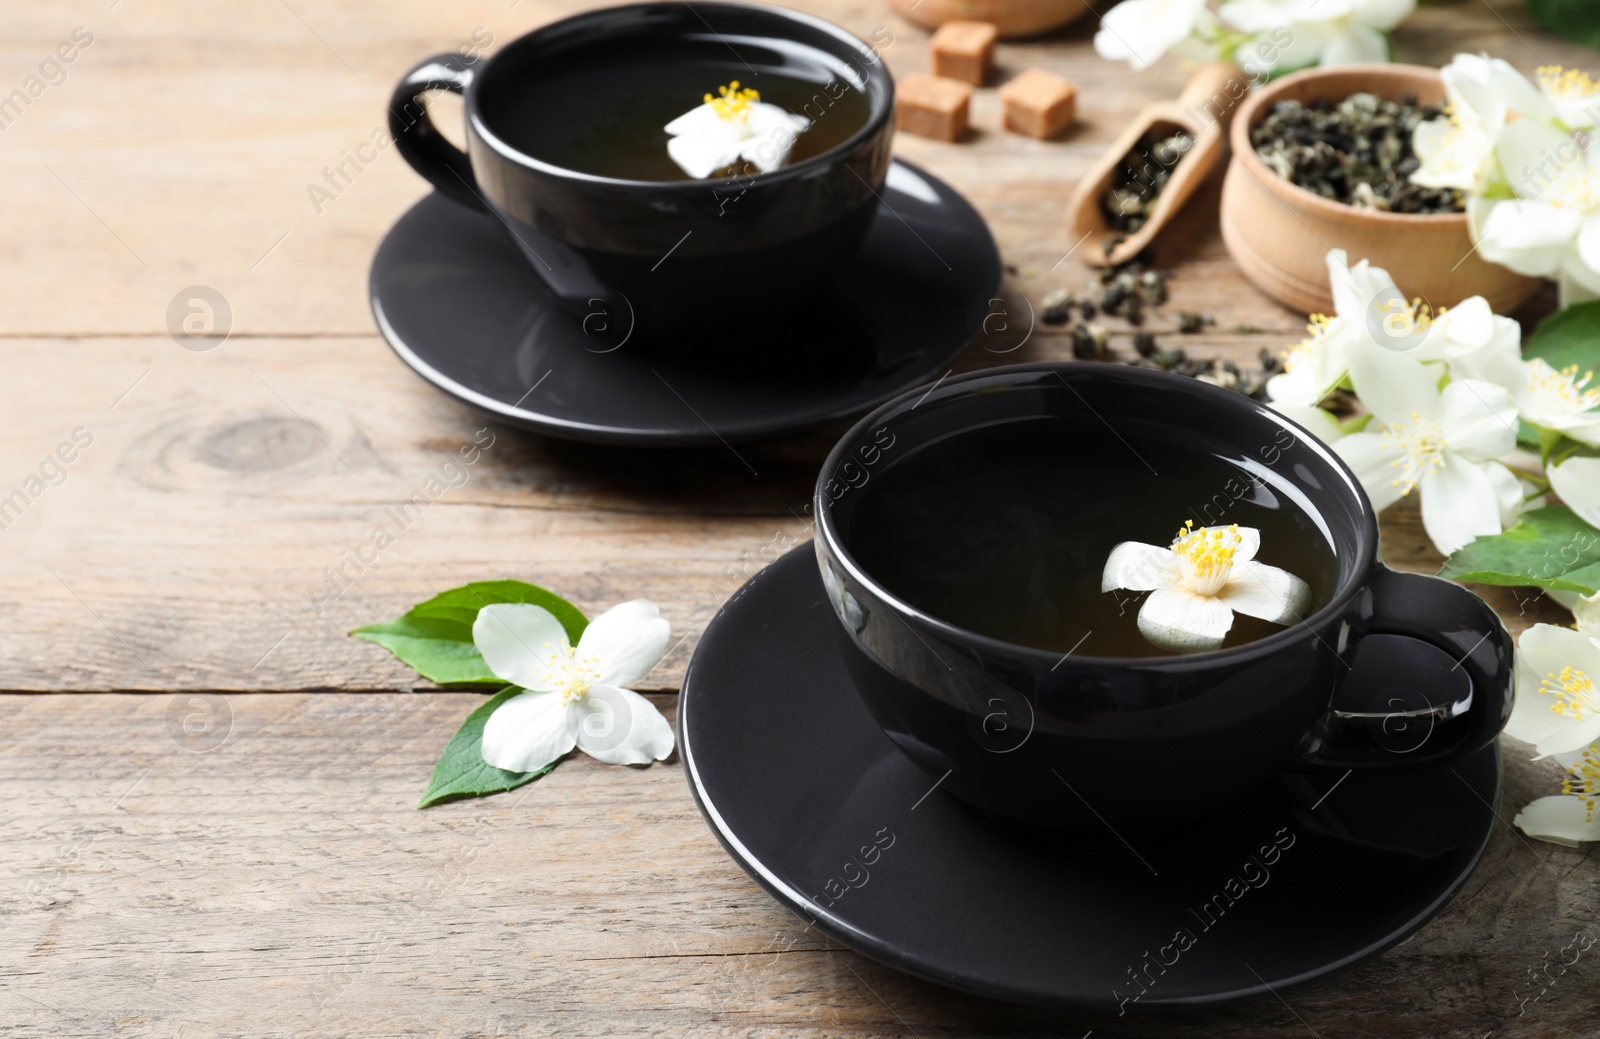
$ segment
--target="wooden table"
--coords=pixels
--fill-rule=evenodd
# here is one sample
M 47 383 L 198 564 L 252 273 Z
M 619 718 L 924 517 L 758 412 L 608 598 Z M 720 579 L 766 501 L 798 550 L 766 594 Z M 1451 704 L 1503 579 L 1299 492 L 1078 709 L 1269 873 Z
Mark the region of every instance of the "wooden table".
M 1546 1036 L 1594 1034 L 1600 966 L 1586 956 L 1533 1003 L 1533 976 L 1594 919 L 1600 887 L 1586 854 L 1528 842 L 1503 824 L 1470 883 L 1435 921 L 1402 946 L 1337 978 L 1215 1012 L 1119 1019 L 1024 1010 L 951 993 L 883 968 L 823 938 L 776 905 L 725 856 L 691 802 L 678 761 L 637 772 L 603 768 L 580 756 L 518 793 L 419 812 L 413 807 L 440 749 L 479 695 L 436 690 L 348 631 L 468 579 L 516 577 L 558 588 L 591 612 L 636 595 L 656 599 L 685 638 L 644 685 L 668 713 L 697 635 L 728 593 L 807 530 L 799 515 L 834 428 L 764 448 L 653 455 L 551 442 L 498 426 L 482 461 L 332 601 L 316 607 L 330 574 L 366 542 L 385 507 L 407 497 L 486 421 L 407 372 L 376 334 L 365 299 L 367 264 L 383 232 L 427 189 L 392 151 L 357 153 L 380 127 L 390 83 L 421 55 L 513 36 L 584 5 L 576 0 L 425 3 L 420 0 L 266 0 L 226 7 L 189 0 L 9 5 L 0 56 L 0 95 L 15 89 L 82 26 L 74 59 L 0 129 L 0 335 L 6 360 L 0 496 L 27 489 L 25 508 L 0 531 L 0 711 L 7 740 L 0 781 L 0 1034 L 121 1036 L 706 1035 L 799 1036 Z M 1141 104 L 1177 92 L 1180 68 L 1137 75 L 1093 57 L 1091 19 L 1052 38 L 1002 46 L 1003 75 L 1041 64 L 1080 83 L 1083 126 L 1058 143 L 1001 134 L 993 90 L 974 100 L 975 138 L 956 146 L 903 137 L 895 148 L 964 191 L 991 224 L 1010 268 L 1005 292 L 1014 301 L 1085 283 L 1061 217 L 1075 179 Z M 1215 328 L 1181 342 L 1193 354 L 1249 359 L 1297 340 L 1301 322 L 1241 281 L 1219 243 L 1214 181 L 1163 243 L 1159 259 L 1177 271 L 1162 333 L 1182 308 L 1214 313 Z M 1595 55 L 1534 29 L 1511 0 L 1419 12 L 1396 41 L 1401 58 L 1438 66 L 1456 52 L 1487 50 L 1529 70 L 1545 62 L 1600 66 Z M 927 68 L 926 36 L 875 0 L 808 0 L 805 6 L 867 37 L 888 30 L 887 62 L 899 76 Z M 168 302 L 195 284 L 219 291 L 231 312 L 231 337 L 210 352 L 180 350 L 168 333 Z M 1413 511 L 1385 518 L 1386 559 L 1409 570 L 1437 568 Z M 1554 766 L 1529 764 L 1512 745 L 1503 817 L 1554 786 Z M 1012 355 L 968 354 L 961 367 L 1070 355 L 1062 335 L 1042 326 Z M 56 483 L 27 484 L 49 454 L 76 429 L 93 440 Z M 1513 628 L 1563 617 L 1545 603 L 1491 590 Z M 312 200 L 326 168 L 363 153 L 333 199 Z M 1130 330 L 1115 323 L 1114 348 L 1127 356 Z

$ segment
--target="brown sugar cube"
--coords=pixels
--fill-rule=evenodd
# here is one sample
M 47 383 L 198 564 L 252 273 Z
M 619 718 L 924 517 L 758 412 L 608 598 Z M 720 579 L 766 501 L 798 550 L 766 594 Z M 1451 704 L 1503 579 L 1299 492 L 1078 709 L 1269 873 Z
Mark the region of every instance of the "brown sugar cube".
M 1077 88 L 1069 82 L 1047 71 L 1035 68 L 1027 70 L 1000 88 L 998 92 L 1004 108 L 1003 122 L 1006 129 L 1042 139 L 1053 137 L 1075 121 Z
M 967 83 L 923 74 L 913 74 L 902 79 L 896 86 L 896 126 L 899 130 L 944 141 L 956 141 L 966 132 L 972 88 Z
M 990 72 L 994 47 L 998 34 L 995 25 L 983 22 L 953 20 L 941 25 L 932 36 L 931 45 L 933 73 L 938 76 L 958 80 L 975 85 L 982 85 Z

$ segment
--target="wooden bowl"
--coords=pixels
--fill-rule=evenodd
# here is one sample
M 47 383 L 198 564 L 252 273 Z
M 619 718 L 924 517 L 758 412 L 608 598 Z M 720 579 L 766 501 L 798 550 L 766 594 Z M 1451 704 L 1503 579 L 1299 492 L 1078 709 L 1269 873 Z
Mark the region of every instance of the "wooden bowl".
M 1089 13 L 1091 8 L 1087 0 L 891 0 L 892 4 L 901 15 L 916 23 L 933 28 L 953 20 L 984 21 L 995 25 L 1000 36 L 1010 38 L 1037 35 L 1066 25 Z
M 1235 263 L 1263 292 L 1299 313 L 1333 313 L 1325 256 L 1331 248 L 1345 249 L 1352 265 L 1363 258 L 1389 271 L 1407 298 L 1420 297 L 1435 308 L 1453 306 L 1471 296 L 1484 296 L 1496 313 L 1509 313 L 1528 299 L 1542 283 L 1484 260 L 1474 251 L 1465 214 L 1397 214 L 1361 209 L 1326 199 L 1291 183 L 1264 164 L 1250 143 L 1250 133 L 1277 100 L 1295 100 L 1305 103 L 1325 98 L 1336 102 L 1361 91 L 1392 99 L 1409 93 L 1425 104 L 1442 105 L 1446 93 L 1437 69 L 1395 63 L 1308 69 L 1274 81 L 1247 98 L 1233 119 L 1230 136 L 1232 155 L 1222 191 L 1220 220 L 1224 241 Z

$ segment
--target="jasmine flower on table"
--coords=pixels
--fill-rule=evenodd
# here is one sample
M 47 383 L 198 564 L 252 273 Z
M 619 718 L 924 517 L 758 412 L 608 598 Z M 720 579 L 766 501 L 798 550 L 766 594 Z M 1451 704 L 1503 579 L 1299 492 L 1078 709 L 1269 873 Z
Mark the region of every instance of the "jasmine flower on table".
M 1421 165 L 1411 181 L 1426 187 L 1451 188 L 1480 195 L 1499 174 L 1493 148 L 1501 132 L 1513 118 L 1523 115 L 1543 119 L 1551 113 L 1548 101 L 1509 62 L 1485 55 L 1459 54 L 1441 72 L 1448 101 L 1444 116 L 1418 127 L 1412 143 Z
M 1600 85 L 1584 73 L 1555 66 L 1540 68 L 1537 87 L 1503 60 L 1462 53 L 1440 72 L 1450 101 L 1444 115 L 1417 128 L 1413 142 L 1421 166 L 1410 178 L 1425 187 L 1454 187 L 1466 193 L 1469 226 L 1477 251 L 1487 259 L 1522 274 L 1557 279 L 1564 304 L 1600 296 L 1600 175 L 1581 132 L 1600 124 Z
M 1380 511 L 1414 491 L 1420 491 L 1423 526 L 1440 553 L 1449 555 L 1482 535 L 1500 534 L 1524 507 L 1524 490 L 1519 477 L 1499 461 L 1516 448 L 1518 406 L 1504 387 L 1480 380 L 1456 379 L 1439 389 L 1440 372 L 1403 354 L 1377 349 L 1357 355 L 1350 372 L 1355 390 L 1374 418 L 1365 430 L 1340 439 L 1333 447 L 1353 469 L 1375 508 Z
M 494 675 L 526 691 L 502 703 L 487 720 L 482 735 L 482 757 L 488 764 L 512 772 L 534 772 L 549 766 L 575 748 L 609 764 L 646 764 L 668 758 L 675 742 L 669 723 L 649 701 L 626 687 L 648 674 L 664 657 L 671 628 L 655 604 L 641 598 L 617 605 L 588 624 L 575 647 L 570 644 L 560 620 L 543 607 L 525 603 L 501 603 L 482 606 L 473 624 L 473 641 Z
M 1541 358 L 1513 365 L 1507 374 L 1507 383 L 1515 398 L 1522 418 L 1532 425 L 1559 433 L 1590 446 L 1600 446 L 1600 387 L 1589 388 L 1594 373 L 1580 374 L 1576 365 L 1557 371 Z
M 1394 283 L 1385 270 L 1373 267 L 1364 259 L 1350 267 L 1344 250 L 1330 250 L 1326 259 L 1334 305 L 1334 315 L 1313 314 L 1308 318 L 1307 337 L 1283 355 L 1283 372 L 1270 378 L 1266 385 L 1270 406 L 1307 428 L 1329 444 L 1344 435 L 1336 419 L 1318 406 L 1346 379 L 1353 353 L 1371 346 L 1365 325 L 1367 311 L 1372 301 Z
M 1346 435 L 1337 421 L 1320 407 L 1332 391 L 1349 381 L 1352 363 L 1358 356 L 1381 348 L 1419 361 L 1444 363 L 1452 376 L 1498 382 L 1515 375 L 1514 367 L 1521 364 L 1521 329 L 1516 320 L 1494 314 L 1483 297 L 1471 297 L 1452 309 L 1431 313 L 1424 305 L 1408 304 L 1389 272 L 1362 259 L 1351 265 L 1344 250 L 1333 249 L 1326 256 L 1334 315 L 1311 314 L 1306 338 L 1283 354 L 1283 372 L 1267 380 L 1268 405 L 1300 424 L 1328 444 Z
M 1600 674 L 1600 639 L 1591 627 L 1587 633 L 1541 623 L 1527 630 L 1520 640 L 1518 655 L 1518 683 L 1513 711 L 1505 730 L 1508 736 L 1533 744 L 1539 758 L 1552 756 L 1567 769 L 1561 794 L 1539 798 L 1523 808 L 1513 822 L 1532 837 L 1570 846 L 1600 839 L 1600 823 L 1596 819 L 1596 802 L 1600 795 L 1600 758 L 1594 742 L 1600 739 L 1600 695 L 1595 686 Z

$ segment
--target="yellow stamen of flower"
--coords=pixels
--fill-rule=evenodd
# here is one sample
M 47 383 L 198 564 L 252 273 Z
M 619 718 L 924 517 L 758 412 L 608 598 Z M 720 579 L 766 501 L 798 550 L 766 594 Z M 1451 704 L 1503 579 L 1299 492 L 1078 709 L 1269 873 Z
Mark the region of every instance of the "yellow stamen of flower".
M 1600 93 L 1600 84 L 1583 71 L 1576 69 L 1567 69 L 1559 65 L 1542 66 L 1537 70 L 1537 74 L 1546 92 L 1555 97 L 1566 99 L 1582 99 Z
M 1596 753 L 1595 749 L 1592 745 L 1585 748 L 1582 754 L 1582 758 L 1567 769 L 1567 774 L 1562 783 L 1561 793 L 1565 795 L 1575 795 L 1583 799 L 1586 810 L 1585 823 L 1593 822 L 1597 799 L 1600 798 L 1600 757 Z
M 1557 700 L 1551 707 L 1553 712 L 1576 721 L 1584 720 L 1584 711 L 1594 711 L 1600 704 L 1596 699 L 1596 690 L 1593 680 L 1584 672 L 1569 666 L 1558 673 L 1550 673 L 1542 682 L 1539 691 L 1541 695 L 1553 695 Z
M 1243 540 L 1236 524 L 1223 528 L 1195 528 L 1192 520 L 1187 520 L 1172 542 L 1171 549 L 1178 558 L 1185 586 L 1195 594 L 1209 597 L 1217 595 L 1229 580 L 1237 547 Z
M 1425 476 L 1436 474 L 1443 468 L 1444 454 L 1448 447 L 1442 429 L 1436 422 L 1424 422 L 1419 413 L 1412 413 L 1410 427 L 1395 422 L 1382 427 L 1382 440 L 1384 448 L 1398 448 L 1403 455 L 1391 462 L 1391 467 L 1402 470 L 1401 474 L 1393 481 L 1393 485 L 1402 488 L 1402 496 L 1408 495 Z
M 1421 297 L 1415 297 L 1408 305 L 1403 299 L 1395 298 L 1384 301 L 1380 306 L 1380 321 L 1385 332 L 1393 338 L 1406 338 L 1412 335 L 1427 332 L 1435 320 L 1443 317 L 1448 309 L 1442 307 L 1436 312 Z
M 729 84 L 718 88 L 718 97 L 708 93 L 704 95 L 704 102 L 710 105 L 720 118 L 731 121 L 744 116 L 755 102 L 759 101 L 760 95 L 757 90 L 750 88 L 741 89 L 739 81 L 735 80 Z
M 1543 363 L 1529 365 L 1529 393 L 1544 398 L 1549 410 L 1583 412 L 1600 406 L 1600 386 L 1592 389 L 1587 388 L 1594 375 L 1592 371 L 1583 373 L 1580 379 L 1578 365 L 1574 364 L 1558 371 Z
M 580 658 L 567 640 L 563 639 L 560 644 L 546 642 L 541 663 L 543 688 L 561 693 L 563 707 L 574 699 L 585 695 L 600 678 L 598 658 L 591 655 Z
M 1280 355 L 1286 373 L 1292 372 L 1303 364 L 1313 363 L 1322 348 L 1321 339 L 1332 320 L 1325 314 L 1315 313 L 1309 315 L 1306 327 L 1308 337 Z

